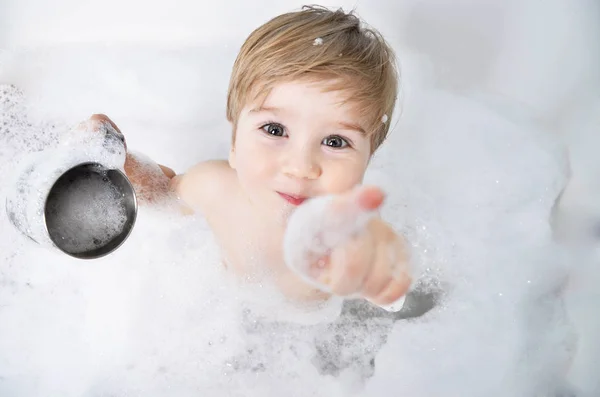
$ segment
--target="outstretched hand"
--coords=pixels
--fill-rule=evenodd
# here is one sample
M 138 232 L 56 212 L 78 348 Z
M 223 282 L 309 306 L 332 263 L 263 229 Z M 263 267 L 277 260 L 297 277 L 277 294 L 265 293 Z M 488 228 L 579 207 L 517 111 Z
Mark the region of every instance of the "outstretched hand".
M 378 216 L 377 211 L 384 201 L 384 193 L 378 187 L 360 187 L 343 195 L 318 198 L 311 200 L 297 210 L 290 220 L 286 234 L 285 251 L 287 264 L 318 287 L 336 295 L 345 296 L 361 296 L 378 305 L 385 306 L 396 302 L 406 294 L 411 283 L 408 267 L 408 255 L 403 238 Z

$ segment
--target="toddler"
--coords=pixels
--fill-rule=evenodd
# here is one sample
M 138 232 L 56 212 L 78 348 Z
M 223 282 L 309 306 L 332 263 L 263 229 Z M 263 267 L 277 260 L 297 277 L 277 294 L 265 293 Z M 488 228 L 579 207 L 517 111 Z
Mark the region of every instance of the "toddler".
M 234 64 L 228 91 L 227 117 L 232 127 L 231 146 L 228 159 L 201 162 L 179 176 L 163 165 L 164 180 L 161 184 L 146 176 L 133 155 L 128 154 L 125 170 L 144 200 L 151 195 L 174 192 L 188 211 L 199 212 L 206 218 L 222 250 L 224 265 L 238 275 L 268 276 L 287 297 L 296 300 L 324 300 L 331 294 L 342 296 L 360 296 L 378 305 L 388 305 L 401 299 L 407 292 L 411 282 L 407 267 L 408 260 L 403 239 L 379 216 L 372 216 L 358 233 L 353 233 L 330 248 L 323 256 L 312 259 L 304 278 L 285 264 L 283 252 L 283 240 L 289 218 L 300 205 L 321 196 L 332 196 L 325 211 L 350 221 L 364 212 L 376 212 L 384 200 L 384 193 L 377 187 L 360 186 L 372 155 L 384 141 L 388 133 L 398 90 L 394 53 L 379 32 L 363 25 L 355 14 L 313 6 L 275 17 L 251 33 L 243 45 Z M 118 130 L 115 124 L 104 114 L 91 116 L 92 124 L 100 129 L 102 123 L 109 123 Z

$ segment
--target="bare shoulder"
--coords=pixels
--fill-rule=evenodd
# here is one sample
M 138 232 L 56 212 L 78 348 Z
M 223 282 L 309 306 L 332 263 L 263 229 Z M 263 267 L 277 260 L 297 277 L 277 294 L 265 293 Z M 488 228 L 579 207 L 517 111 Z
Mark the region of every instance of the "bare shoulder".
M 224 198 L 230 196 L 237 188 L 237 180 L 235 176 L 235 172 L 225 160 L 212 160 L 199 163 L 191 168 L 184 174 L 178 175 L 172 178 L 171 183 L 171 188 L 177 195 L 183 201 L 192 208 L 201 212 L 209 211 L 213 206 Z

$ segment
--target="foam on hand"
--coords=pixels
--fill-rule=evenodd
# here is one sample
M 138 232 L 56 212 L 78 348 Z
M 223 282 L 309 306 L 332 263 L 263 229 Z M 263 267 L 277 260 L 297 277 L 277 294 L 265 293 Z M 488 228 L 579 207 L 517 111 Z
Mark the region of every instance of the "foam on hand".
M 74 127 L 62 134 L 60 141 L 60 149 L 66 152 L 71 156 L 81 161 L 85 159 L 99 163 L 110 169 L 118 169 L 123 170 L 126 153 L 124 136 L 107 122 L 103 122 L 99 123 L 91 120 L 87 120 Z
M 300 206 L 290 217 L 284 238 L 284 257 L 286 264 L 300 275 L 315 283 L 314 279 L 310 277 L 311 269 L 319 259 L 325 256 L 335 247 L 342 244 L 353 236 L 361 232 L 375 213 L 357 210 L 351 215 L 334 210 L 334 204 L 335 196 L 323 196 L 311 199 Z
M 330 254 L 333 249 L 342 245 L 351 238 L 364 231 L 369 221 L 378 215 L 377 210 L 369 210 L 361 209 L 357 201 L 361 188 L 357 187 L 353 193 L 355 198 L 342 202 L 339 196 L 330 195 L 312 198 L 296 209 L 289 219 L 284 237 L 284 260 L 288 266 L 309 283 L 326 292 L 332 292 L 327 286 L 317 281 L 314 276 L 319 260 Z M 401 309 L 405 297 L 401 297 L 398 301 L 390 305 L 380 306 L 389 311 L 396 311 Z

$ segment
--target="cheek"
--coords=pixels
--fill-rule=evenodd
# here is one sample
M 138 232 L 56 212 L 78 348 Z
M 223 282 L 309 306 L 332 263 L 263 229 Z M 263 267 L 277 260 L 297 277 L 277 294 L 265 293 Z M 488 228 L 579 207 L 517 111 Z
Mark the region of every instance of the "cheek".
M 277 167 L 273 158 L 273 153 L 271 153 L 262 146 L 256 144 L 250 140 L 240 139 L 236 145 L 236 169 L 241 184 L 247 187 L 251 187 L 267 180 L 271 179 Z

